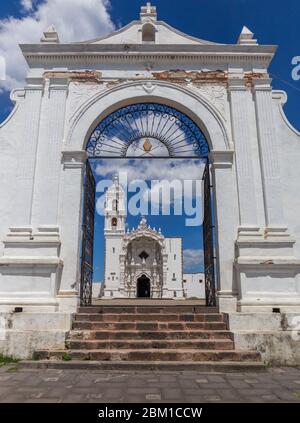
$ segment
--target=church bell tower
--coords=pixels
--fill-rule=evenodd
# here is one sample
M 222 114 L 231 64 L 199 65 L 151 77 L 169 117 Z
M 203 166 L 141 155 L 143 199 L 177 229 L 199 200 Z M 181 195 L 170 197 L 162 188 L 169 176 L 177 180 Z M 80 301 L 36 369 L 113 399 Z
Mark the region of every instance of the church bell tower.
M 119 182 L 118 176 L 116 173 L 113 178 L 113 183 L 106 192 L 105 201 L 105 222 L 104 226 L 105 244 L 105 278 L 104 297 L 120 297 L 120 255 L 122 252 L 122 244 L 125 233 L 126 215 L 126 205 L 125 193 Z
M 119 182 L 118 176 L 116 173 L 113 177 L 113 183 L 107 191 L 105 199 L 105 235 L 125 235 L 125 222 L 126 218 L 125 199 L 125 194 L 123 189 Z

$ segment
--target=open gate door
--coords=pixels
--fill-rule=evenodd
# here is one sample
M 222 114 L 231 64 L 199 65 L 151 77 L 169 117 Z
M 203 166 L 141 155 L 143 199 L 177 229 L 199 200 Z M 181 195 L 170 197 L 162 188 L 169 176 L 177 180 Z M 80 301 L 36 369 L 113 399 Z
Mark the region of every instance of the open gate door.
M 87 159 L 84 186 L 84 206 L 82 238 L 81 272 L 80 300 L 81 306 L 86 306 L 92 304 L 92 293 L 93 271 L 93 258 L 94 236 L 94 224 L 95 202 L 95 181 L 89 161 Z
M 203 232 L 204 258 L 205 285 L 206 303 L 207 306 L 215 306 L 216 304 L 215 272 L 214 253 L 214 233 L 213 235 L 214 228 L 212 218 L 211 186 L 210 183 L 210 171 L 209 162 L 207 161 L 203 175 L 204 191 L 204 209 Z

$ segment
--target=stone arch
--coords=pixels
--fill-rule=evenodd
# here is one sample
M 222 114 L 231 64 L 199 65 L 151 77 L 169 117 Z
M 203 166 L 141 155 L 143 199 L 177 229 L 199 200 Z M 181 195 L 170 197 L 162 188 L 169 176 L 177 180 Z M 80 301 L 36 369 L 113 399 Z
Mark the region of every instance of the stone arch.
M 143 102 L 154 102 L 176 108 L 176 109 L 190 117 L 203 132 L 209 144 L 210 150 L 224 151 L 232 149 L 225 123 L 220 113 L 207 99 L 185 87 L 162 81 L 148 82 L 150 81 L 138 81 L 120 85 L 104 92 L 99 93 L 91 98 L 80 107 L 73 117 L 70 123 L 70 128 L 66 138 L 66 149 L 74 151 L 85 150 L 86 145 L 91 134 L 96 125 L 111 113 L 127 105 Z
M 66 133 L 64 144 L 64 157 L 76 160 L 78 153 L 83 164 L 86 157 L 84 153 L 87 143 L 94 128 L 111 113 L 125 106 L 143 102 L 156 103 L 172 107 L 185 114 L 201 129 L 209 145 L 211 156 L 211 166 L 214 183 L 216 187 L 213 198 L 216 229 L 216 246 L 218 258 L 217 263 L 219 274 L 228 275 L 225 280 L 232 281 L 232 266 L 228 266 L 228 254 L 232 260 L 231 248 L 233 235 L 228 237 L 228 231 L 223 231 L 227 217 L 225 212 L 229 200 L 232 207 L 232 197 L 229 196 L 225 203 L 222 193 L 229 189 L 233 192 L 233 174 L 232 170 L 233 152 L 231 138 L 228 134 L 226 123 L 221 113 L 210 101 L 186 87 L 163 81 L 148 81 L 122 83 L 108 90 L 104 90 L 91 97 L 75 111 L 69 122 L 69 129 Z M 217 274 L 218 291 L 220 291 L 220 278 Z M 81 199 L 83 186 L 81 179 L 80 194 Z M 220 226 L 222 230 L 218 231 Z

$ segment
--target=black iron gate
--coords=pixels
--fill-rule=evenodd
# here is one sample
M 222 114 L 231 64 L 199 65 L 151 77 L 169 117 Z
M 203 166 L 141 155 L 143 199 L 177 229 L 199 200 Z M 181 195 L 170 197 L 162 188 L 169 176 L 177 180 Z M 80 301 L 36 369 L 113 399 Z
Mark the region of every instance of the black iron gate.
M 203 231 L 204 259 L 205 284 L 206 302 L 206 306 L 215 306 L 216 304 L 215 274 L 214 249 L 214 228 L 212 216 L 211 186 L 210 181 L 210 171 L 209 162 L 207 161 L 203 175 L 204 191 L 204 208 Z
M 92 292 L 93 270 L 93 258 L 94 236 L 94 224 L 95 202 L 95 181 L 89 161 L 87 160 L 85 176 L 84 191 L 84 206 L 83 225 L 81 268 L 81 276 L 80 299 L 81 306 L 91 305 L 92 301 Z

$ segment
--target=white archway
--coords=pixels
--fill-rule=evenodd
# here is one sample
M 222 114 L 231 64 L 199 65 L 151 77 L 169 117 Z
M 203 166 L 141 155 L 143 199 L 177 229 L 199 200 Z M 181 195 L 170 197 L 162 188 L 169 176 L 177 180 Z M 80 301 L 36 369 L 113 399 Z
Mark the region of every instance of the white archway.
M 218 109 L 205 98 L 186 87 L 163 81 L 152 81 L 148 80 L 121 84 L 108 90 L 104 90 L 88 99 L 72 116 L 65 136 L 63 156 L 64 169 L 62 175 L 62 200 L 60 205 L 62 215 L 66 216 L 63 226 L 62 237 L 64 237 L 64 231 L 68 231 L 68 237 L 63 243 L 62 256 L 65 251 L 74 250 L 74 242 L 77 241 L 77 259 L 76 268 L 70 260 L 66 263 L 62 280 L 61 289 L 67 292 L 70 288 L 70 276 L 76 275 L 77 285 L 79 285 L 80 276 L 80 240 L 82 209 L 82 181 L 83 169 L 86 158 L 85 147 L 94 128 L 107 116 L 122 107 L 137 103 L 146 102 L 157 103 L 173 107 L 193 120 L 195 124 L 199 126 L 206 138 L 210 148 L 210 158 L 212 165 L 212 180 L 215 186 L 214 195 L 214 202 L 215 224 L 217 226 L 216 239 L 218 262 L 217 288 L 219 300 L 224 296 L 225 309 L 228 303 L 235 304 L 235 293 L 233 271 L 236 218 L 238 214 L 238 202 L 236 192 L 236 181 L 233 170 L 233 153 L 232 144 L 225 121 Z M 76 215 L 79 219 L 75 222 L 71 222 L 68 217 L 75 213 L 64 200 L 64 182 L 73 177 L 65 174 L 71 169 L 80 169 L 80 186 L 73 186 L 73 194 L 78 197 Z M 232 209 L 232 213 L 228 216 L 228 210 Z
M 222 151 L 231 150 L 232 146 L 225 123 L 219 111 L 204 97 L 185 87 L 171 83 L 159 81 L 151 82 L 149 86 L 149 81 L 140 81 L 122 84 L 107 91 L 101 92 L 93 96 L 80 107 L 75 113 L 70 121 L 69 128 L 65 138 L 65 149 L 71 151 L 84 150 L 90 135 L 94 128 L 106 117 L 113 112 L 125 106 L 136 103 L 149 102 L 158 103 L 173 107 L 190 117 L 203 132 L 209 144 L 211 152 L 212 150 Z

